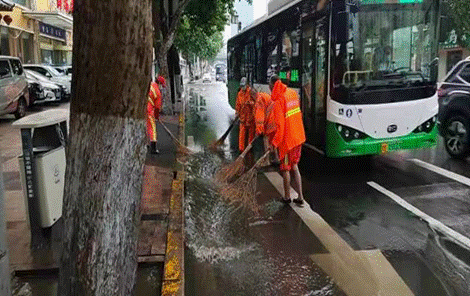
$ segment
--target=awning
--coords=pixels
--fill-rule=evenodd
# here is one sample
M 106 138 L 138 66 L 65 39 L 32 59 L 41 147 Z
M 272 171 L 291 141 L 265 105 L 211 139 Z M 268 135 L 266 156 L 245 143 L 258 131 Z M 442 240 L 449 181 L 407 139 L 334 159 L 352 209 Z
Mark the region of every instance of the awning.
M 30 17 L 40 21 L 46 24 L 65 29 L 69 29 L 69 30 L 73 29 L 73 17 L 63 13 L 59 12 L 49 12 L 29 11 L 31 12 L 24 11 L 23 14 Z M 0 1 L 4 1 L 5 0 L 0 0 Z
M 7 0 L 0 0 L 0 11 L 13 11 L 13 6 L 14 8 L 15 4 Z

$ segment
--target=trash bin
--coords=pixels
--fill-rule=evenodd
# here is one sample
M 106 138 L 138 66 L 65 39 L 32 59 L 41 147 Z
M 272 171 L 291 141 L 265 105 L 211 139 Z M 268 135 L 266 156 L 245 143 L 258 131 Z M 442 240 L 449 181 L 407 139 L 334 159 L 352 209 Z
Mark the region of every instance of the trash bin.
M 47 228 L 52 226 L 60 218 L 62 214 L 64 183 L 66 163 L 65 156 L 65 149 L 67 133 L 68 129 L 67 124 L 69 116 L 69 111 L 65 109 L 56 109 L 42 112 L 31 115 L 14 122 L 13 126 L 21 130 L 22 147 L 23 153 L 19 158 L 21 182 L 24 193 L 28 219 L 32 233 L 41 228 Z

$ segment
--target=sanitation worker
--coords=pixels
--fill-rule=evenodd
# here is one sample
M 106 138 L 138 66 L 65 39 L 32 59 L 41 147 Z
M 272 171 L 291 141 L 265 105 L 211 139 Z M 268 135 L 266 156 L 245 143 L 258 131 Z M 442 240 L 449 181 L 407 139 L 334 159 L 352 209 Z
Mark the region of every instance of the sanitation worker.
M 255 124 L 254 113 L 255 101 L 256 99 L 253 95 L 252 88 L 248 85 L 246 77 L 243 77 L 240 82 L 240 90 L 238 93 L 236 103 L 236 113 L 238 116 L 240 121 L 239 140 L 239 150 L 243 152 L 247 145 L 252 142 L 255 136 Z
M 273 103 L 269 94 L 261 92 L 254 91 L 254 96 L 256 97 L 255 110 L 254 109 L 255 115 L 255 122 L 256 128 L 255 133 L 259 136 L 263 135 L 264 149 L 265 151 L 270 150 L 270 146 L 268 137 L 266 136 L 265 127 L 267 123 L 267 119 L 269 115 L 273 108 Z
M 147 133 L 150 143 L 149 149 L 151 154 L 158 154 L 159 152 L 157 145 L 157 133 L 156 122 L 159 118 L 161 108 L 162 104 L 162 96 L 160 91 L 159 86 L 166 87 L 166 82 L 163 76 L 159 76 L 156 78 L 156 82 L 151 82 L 148 96 L 147 113 Z
M 292 201 L 300 206 L 304 206 L 304 199 L 302 189 L 301 176 L 298 167 L 301 155 L 301 148 L 306 139 L 305 134 L 300 107 L 300 102 L 296 91 L 289 88 L 281 82 L 279 76 L 275 75 L 270 78 L 271 99 L 274 103 L 272 112 L 270 113 L 265 128 L 265 132 L 269 135 L 270 143 L 278 152 L 280 163 L 280 168 L 284 183 L 284 189 L 285 193 L 283 202 L 287 203 L 291 203 L 290 192 L 290 186 L 291 174 L 294 179 L 294 189 L 298 192 L 298 197 Z

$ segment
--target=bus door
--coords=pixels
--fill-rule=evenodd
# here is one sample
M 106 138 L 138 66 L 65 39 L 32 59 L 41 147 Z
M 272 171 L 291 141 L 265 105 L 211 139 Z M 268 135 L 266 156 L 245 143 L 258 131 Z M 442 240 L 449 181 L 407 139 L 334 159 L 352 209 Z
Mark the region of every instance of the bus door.
M 327 32 L 325 18 L 324 18 L 303 24 L 302 53 L 303 72 L 302 81 L 302 105 L 304 117 L 304 123 L 307 135 L 307 142 L 325 152 L 326 134 L 326 98 L 327 86 L 326 88 L 327 67 L 326 63 L 327 59 Z

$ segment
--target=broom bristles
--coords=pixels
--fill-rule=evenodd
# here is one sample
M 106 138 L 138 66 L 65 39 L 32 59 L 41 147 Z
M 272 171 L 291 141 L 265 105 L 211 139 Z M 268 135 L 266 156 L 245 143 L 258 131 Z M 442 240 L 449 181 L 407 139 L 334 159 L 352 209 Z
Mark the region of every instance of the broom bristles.
M 233 178 L 239 177 L 244 171 L 245 169 L 244 158 L 240 157 L 234 161 L 234 162 L 224 166 L 218 170 L 215 176 L 216 180 L 220 182 L 226 183 L 230 182 Z
M 255 141 L 257 137 L 256 137 L 252 141 L 245 149 L 242 153 L 243 154 L 239 155 L 235 161 L 229 164 L 224 166 L 219 169 L 215 176 L 216 180 L 220 181 L 221 182 L 229 182 L 233 179 L 240 176 L 244 172 L 246 168 L 245 164 L 244 159 L 248 152 L 252 149 L 254 141 Z
M 221 188 L 221 196 L 227 201 L 231 204 L 240 204 L 245 208 L 255 213 L 259 213 L 260 207 L 255 199 L 257 186 L 257 175 L 260 168 L 265 165 L 269 156 L 269 151 L 263 155 L 251 169 L 231 184 L 225 184 Z

